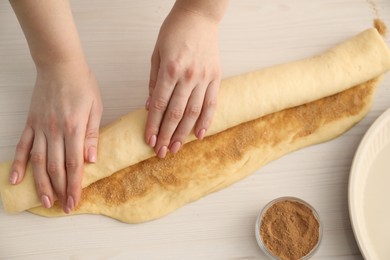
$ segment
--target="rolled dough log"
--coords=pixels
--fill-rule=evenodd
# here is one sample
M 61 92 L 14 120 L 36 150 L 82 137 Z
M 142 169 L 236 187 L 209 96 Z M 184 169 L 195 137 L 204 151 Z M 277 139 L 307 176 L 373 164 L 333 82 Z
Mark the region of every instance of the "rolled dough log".
M 102 214 L 129 223 L 135 223 L 147 221 L 158 218 L 188 203 L 198 199 L 210 193 L 221 189 L 247 176 L 266 163 L 294 150 L 333 138 L 347 130 L 364 116 L 369 110 L 372 100 L 377 80 L 373 80 L 338 94 L 315 101 L 307 104 L 277 112 L 237 126 L 220 133 L 208 137 L 201 142 L 194 141 L 185 145 L 180 153 L 175 155 L 169 155 L 166 160 L 160 160 L 155 157 L 125 168 L 114 174 L 98 181 L 83 189 L 80 205 L 70 214 L 81 214 L 85 213 Z M 33 213 L 50 217 L 66 215 L 57 201 L 53 208 L 47 209 L 41 207 L 30 209 Z
M 280 65 L 233 77 L 222 81 L 218 99 L 218 104 L 212 125 L 207 134 L 211 135 L 225 130 L 229 128 L 274 112 L 310 102 L 345 90 L 355 85 L 365 82 L 382 74 L 390 69 L 390 51 L 376 29 L 369 29 L 322 54 L 308 59 Z M 143 142 L 143 133 L 146 117 L 146 111 L 138 110 L 123 117 L 102 129 L 99 139 L 99 161 L 95 164 L 87 164 L 84 169 L 84 174 L 82 186 L 85 187 L 124 168 L 154 156 L 153 151 Z M 30 165 L 28 166 L 25 178 L 21 184 L 14 186 L 9 184 L 8 178 L 11 162 L 7 162 L 0 165 L 0 190 L 4 208 L 8 212 L 19 212 L 40 205 L 34 186 Z M 190 136 L 186 142 L 194 140 L 194 136 Z

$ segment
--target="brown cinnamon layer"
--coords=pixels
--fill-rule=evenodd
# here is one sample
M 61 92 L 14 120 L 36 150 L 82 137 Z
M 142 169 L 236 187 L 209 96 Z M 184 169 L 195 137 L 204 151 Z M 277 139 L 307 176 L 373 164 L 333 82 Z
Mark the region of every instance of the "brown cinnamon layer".
M 337 136 L 348 129 L 366 114 L 371 103 L 374 90 L 378 80 L 375 79 L 335 95 L 293 108 L 283 110 L 237 126 L 215 135 L 206 138 L 202 141 L 194 141 L 186 144 L 177 155 L 168 155 L 166 159 L 151 158 L 123 169 L 110 176 L 100 180 L 83 189 L 81 200 L 79 206 L 72 214 L 90 213 L 107 215 L 125 222 L 142 222 L 160 217 L 189 202 L 196 200 L 209 193 L 225 187 L 245 177 L 264 164 L 293 150 L 312 144 L 324 141 Z M 58 216 L 65 215 L 57 201 L 52 209 L 36 208 L 29 210 L 34 213 L 46 216 Z

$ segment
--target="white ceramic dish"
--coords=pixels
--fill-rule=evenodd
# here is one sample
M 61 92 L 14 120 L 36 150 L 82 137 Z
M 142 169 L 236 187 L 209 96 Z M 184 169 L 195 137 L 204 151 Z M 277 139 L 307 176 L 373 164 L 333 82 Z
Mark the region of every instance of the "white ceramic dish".
M 390 154 L 390 108 L 377 119 L 369 129 L 363 138 L 358 148 L 353 161 L 350 174 L 349 185 L 349 209 L 352 226 L 359 247 L 365 259 L 390 259 Z

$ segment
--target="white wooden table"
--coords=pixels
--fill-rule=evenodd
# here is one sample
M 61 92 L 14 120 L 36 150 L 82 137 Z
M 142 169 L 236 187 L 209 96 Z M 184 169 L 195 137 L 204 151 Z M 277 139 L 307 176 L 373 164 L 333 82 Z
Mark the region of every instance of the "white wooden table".
M 277 197 L 287 195 L 296 196 L 308 201 L 318 210 L 324 226 L 323 242 L 313 259 L 361 259 L 349 219 L 347 193 L 349 170 L 356 149 L 363 135 L 370 125 L 390 104 L 390 78 L 388 74 L 379 89 L 372 109 L 365 119 L 341 137 L 327 143 L 314 146 L 292 153 L 262 168 L 246 179 L 228 188 L 190 204 L 159 220 L 137 225 L 129 225 L 101 216 L 85 215 L 51 219 L 39 217 L 25 212 L 14 216 L 7 215 L 0 205 L 0 259 L 265 259 L 264 255 L 257 246 L 254 234 L 255 218 L 262 207 L 269 201 Z M 248 0 L 244 1 L 232 1 L 220 28 L 220 45 L 223 73 L 225 77 L 276 64 L 303 58 L 317 54 L 371 26 L 374 13 L 368 2 L 363 0 L 271 1 Z M 136 108 L 143 106 L 147 93 L 150 57 L 160 25 L 174 1 L 74 0 L 72 3 L 74 14 L 88 59 L 100 83 L 105 109 L 102 121 L 103 125 Z M 0 1 L 0 161 L 10 160 L 25 122 L 35 77 L 35 71 L 22 33 L 8 1 Z M 390 0 L 377 0 L 377 8 L 382 19 L 390 25 Z

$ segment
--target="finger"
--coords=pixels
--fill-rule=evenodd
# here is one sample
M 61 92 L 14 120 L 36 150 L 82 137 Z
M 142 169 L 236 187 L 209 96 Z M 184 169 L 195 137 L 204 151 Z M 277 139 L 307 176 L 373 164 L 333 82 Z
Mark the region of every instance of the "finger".
M 149 111 L 150 101 L 151 97 L 156 85 L 158 74 L 160 63 L 160 58 L 158 52 L 155 50 L 152 55 L 151 60 L 151 65 L 149 83 L 149 95 L 146 101 L 145 107 L 147 111 L 148 109 Z
M 49 177 L 46 170 L 47 154 L 47 144 L 45 135 L 41 132 L 36 132 L 35 134 L 34 141 L 32 149 L 31 158 L 32 168 L 36 189 L 39 197 L 42 204 L 45 208 L 50 208 L 53 204 L 53 192 Z
M 157 139 L 157 135 L 159 134 L 160 125 L 162 121 L 165 112 L 167 108 L 172 94 L 176 84 L 176 80 L 173 79 L 176 77 L 176 72 L 171 70 L 176 70 L 174 69 L 170 69 L 171 71 L 167 77 L 160 69 L 158 76 L 158 79 L 156 83 L 156 86 L 152 94 L 150 102 L 149 111 L 147 118 L 145 129 L 145 140 L 148 145 L 152 147 L 155 147 Z
M 66 202 L 66 176 L 64 162 L 65 153 L 64 146 L 64 140 L 59 136 L 50 136 L 47 141 L 48 143 L 47 170 L 51 183 L 58 198 L 61 202 L 64 206 Z
M 210 127 L 215 110 L 217 102 L 218 93 L 220 82 L 219 80 L 215 80 L 210 82 L 205 94 L 204 100 L 201 113 L 195 125 L 194 132 L 198 139 L 201 140 L 203 139 L 205 135 L 208 128 Z
M 102 112 L 102 108 L 100 104 L 94 103 L 93 102 L 88 122 L 85 136 L 84 147 L 84 160 L 90 163 L 95 163 L 97 160 L 97 152 L 99 132 L 100 123 Z
M 163 158 L 165 157 L 172 136 L 183 117 L 185 109 L 187 105 L 189 97 L 190 97 L 192 88 L 186 87 L 185 84 L 187 83 L 179 82 L 176 87 L 169 102 L 169 105 L 164 115 L 163 119 L 158 136 L 157 143 L 155 147 L 155 151 L 158 157 Z
M 81 195 L 81 186 L 83 167 L 83 154 L 84 138 L 86 129 L 76 126 L 66 133 L 65 134 L 65 164 L 67 179 L 67 202 L 64 210 L 67 214 L 74 209 L 78 203 Z
M 9 180 L 11 184 L 15 184 L 19 183 L 23 179 L 25 174 L 26 168 L 30 155 L 30 153 L 34 139 L 34 132 L 32 128 L 28 126 L 26 126 L 17 145 L 13 162 L 11 168 L 10 176 Z
M 193 128 L 196 122 L 200 115 L 205 94 L 205 88 L 200 87 L 196 87 L 192 92 L 187 104 L 183 118 L 176 129 L 172 137 L 170 145 L 170 153 L 177 153 L 181 147 L 187 137 Z

